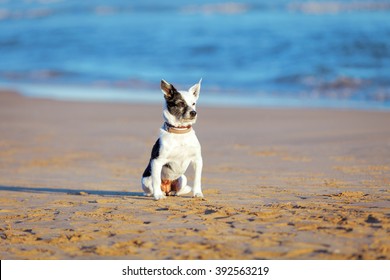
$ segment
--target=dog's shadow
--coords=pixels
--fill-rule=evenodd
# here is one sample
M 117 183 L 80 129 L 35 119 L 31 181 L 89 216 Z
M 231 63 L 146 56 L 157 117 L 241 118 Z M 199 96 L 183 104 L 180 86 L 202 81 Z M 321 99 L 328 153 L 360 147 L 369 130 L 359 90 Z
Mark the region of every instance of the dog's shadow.
M 92 190 L 78 189 L 56 188 L 44 188 L 32 187 L 10 186 L 6 186 L 0 185 L 0 191 L 26 192 L 27 193 L 55 193 L 73 195 L 89 195 L 110 196 L 114 196 L 139 198 L 146 198 L 142 192 L 131 192 L 100 190 Z

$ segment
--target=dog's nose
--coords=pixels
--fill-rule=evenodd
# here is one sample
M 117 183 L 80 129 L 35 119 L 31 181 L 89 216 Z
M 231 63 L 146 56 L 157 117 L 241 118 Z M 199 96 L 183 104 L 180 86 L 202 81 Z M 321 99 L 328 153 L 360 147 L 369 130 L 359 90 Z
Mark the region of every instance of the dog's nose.
M 190 112 L 190 116 L 193 117 L 195 117 L 197 113 L 196 114 L 196 110 L 195 112 L 194 110 Z

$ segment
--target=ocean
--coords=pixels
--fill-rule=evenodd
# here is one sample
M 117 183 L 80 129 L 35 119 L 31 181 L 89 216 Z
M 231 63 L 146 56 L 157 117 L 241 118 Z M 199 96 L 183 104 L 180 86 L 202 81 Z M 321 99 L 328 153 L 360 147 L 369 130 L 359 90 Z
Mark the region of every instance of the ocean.
M 204 0 L 191 2 L 178 0 L 156 1 L 91 0 L 87 1 L 66 0 L 0 0 L 0 86 L 14 88 L 29 96 L 42 96 L 60 99 L 93 100 L 120 102 L 161 102 L 160 80 L 164 79 L 181 89 L 188 88 L 203 78 L 200 103 L 215 106 L 322 107 L 383 110 L 390 110 L 390 1 L 357 0 L 345 1 L 257 1 L 253 0 L 231 1 Z

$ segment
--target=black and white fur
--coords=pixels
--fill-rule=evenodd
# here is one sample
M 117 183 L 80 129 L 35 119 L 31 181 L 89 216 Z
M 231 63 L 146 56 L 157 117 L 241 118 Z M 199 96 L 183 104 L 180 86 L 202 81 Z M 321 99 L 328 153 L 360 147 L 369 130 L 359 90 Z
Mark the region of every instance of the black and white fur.
M 203 197 L 201 186 L 201 177 L 203 162 L 201 154 L 201 146 L 193 129 L 183 134 L 170 133 L 168 127 L 172 127 L 176 129 L 187 129 L 195 123 L 197 118 L 196 105 L 200 93 L 201 81 L 193 86 L 187 91 L 177 91 L 174 86 L 163 80 L 161 80 L 161 86 L 165 100 L 163 108 L 163 117 L 165 122 L 160 130 L 160 136 L 153 147 L 149 163 L 142 176 L 142 188 L 146 196 L 154 196 L 155 201 L 166 197 L 161 188 L 162 180 L 176 181 L 178 184 L 178 191 L 173 194 L 178 195 L 182 195 L 193 191 L 193 197 Z M 193 188 L 187 185 L 187 179 L 184 174 L 190 164 L 194 167 L 195 174 Z

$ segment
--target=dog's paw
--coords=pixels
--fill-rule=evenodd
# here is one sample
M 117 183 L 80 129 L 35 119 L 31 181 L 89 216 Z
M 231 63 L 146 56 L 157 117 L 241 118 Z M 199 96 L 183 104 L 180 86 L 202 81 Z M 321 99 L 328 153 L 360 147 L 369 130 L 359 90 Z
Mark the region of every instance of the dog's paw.
M 178 196 L 186 194 L 190 192 L 192 191 L 190 190 L 192 190 L 190 186 L 187 185 L 187 186 L 181 188 L 176 194 Z
M 193 197 L 196 198 L 204 198 L 204 196 L 202 192 L 197 192 L 199 193 L 194 193 Z
M 156 201 L 161 199 L 165 199 L 167 197 L 162 193 L 160 194 L 154 194 L 154 198 Z

